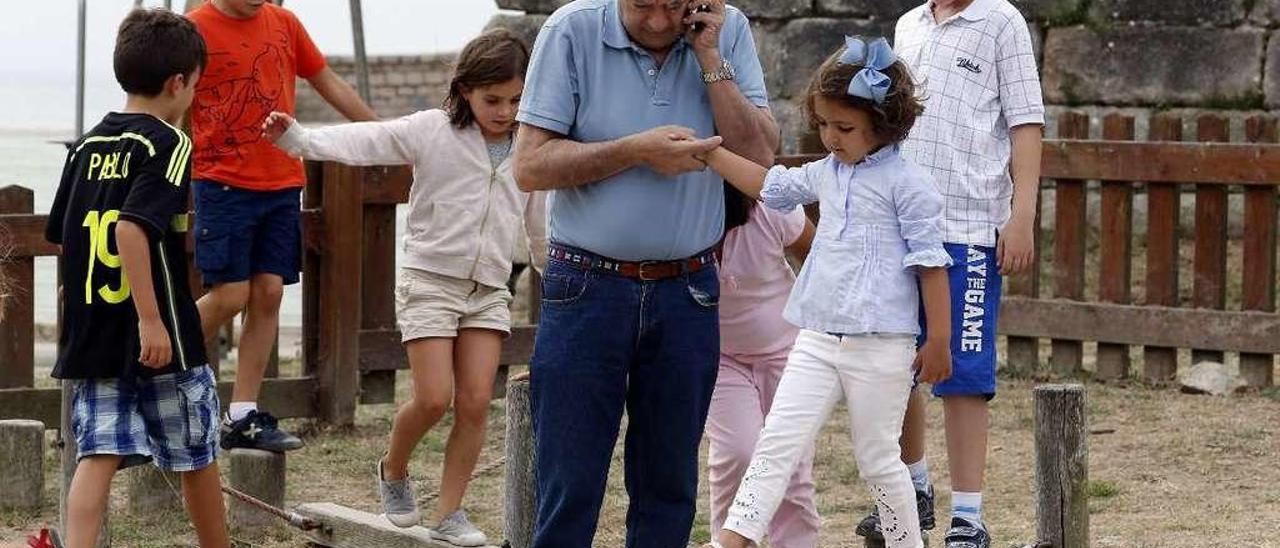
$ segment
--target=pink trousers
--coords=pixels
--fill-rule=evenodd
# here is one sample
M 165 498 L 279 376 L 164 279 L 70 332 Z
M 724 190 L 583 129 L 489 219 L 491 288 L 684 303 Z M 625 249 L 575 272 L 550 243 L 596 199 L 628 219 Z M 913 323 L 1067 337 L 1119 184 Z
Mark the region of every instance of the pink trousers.
M 709 485 L 711 504 L 711 531 L 713 535 L 722 528 L 742 477 L 751 462 L 753 453 L 787 361 L 787 354 L 747 360 L 721 354 L 719 372 L 707 420 L 706 433 L 710 441 L 709 470 Z M 817 546 L 820 522 L 814 499 L 815 488 L 812 477 L 813 448 L 809 447 L 793 476 L 780 505 L 769 526 L 768 535 L 770 545 L 776 548 L 812 548 Z

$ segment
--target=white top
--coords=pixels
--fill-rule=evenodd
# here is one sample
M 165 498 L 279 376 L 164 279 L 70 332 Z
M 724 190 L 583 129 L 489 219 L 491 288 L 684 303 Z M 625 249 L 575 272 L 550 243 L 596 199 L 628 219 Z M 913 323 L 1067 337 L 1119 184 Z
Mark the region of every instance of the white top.
M 764 205 L 782 211 L 818 201 L 820 217 L 811 249 L 792 291 L 783 316 L 794 325 L 812 331 L 850 335 L 872 333 L 919 334 L 918 312 L 920 308 L 917 268 L 949 267 L 953 262 L 942 244 L 942 201 L 927 171 L 901 156 L 897 146 L 886 146 L 853 165 L 843 164 L 833 155 L 797 168 L 773 167 L 768 173 L 760 195 Z
M 346 124 L 310 129 L 295 122 L 276 144 L 289 153 L 309 159 L 335 161 L 351 165 L 414 165 L 414 177 L 409 198 L 409 211 L 404 242 L 405 256 L 404 266 L 476 282 L 491 287 L 504 287 L 510 274 L 520 229 L 527 231 L 533 258 L 546 257 L 544 197 L 519 191 L 512 176 L 509 157 L 494 167 L 482 133 L 475 124 L 462 130 L 454 126 L 442 110 L 425 110 L 392 120 Z
M 974 0 L 965 10 L 940 23 L 934 19 L 929 2 L 908 12 L 897 21 L 895 50 L 923 88 L 926 109 L 901 147 L 903 155 L 931 172 L 944 199 L 944 238 L 946 242 L 990 247 L 996 245 L 996 233 L 1010 218 L 1013 185 L 1009 173 L 1011 154 L 1010 128 L 1027 124 L 1044 124 L 1044 109 L 1041 87 L 1029 29 L 1022 15 L 1006 0 Z

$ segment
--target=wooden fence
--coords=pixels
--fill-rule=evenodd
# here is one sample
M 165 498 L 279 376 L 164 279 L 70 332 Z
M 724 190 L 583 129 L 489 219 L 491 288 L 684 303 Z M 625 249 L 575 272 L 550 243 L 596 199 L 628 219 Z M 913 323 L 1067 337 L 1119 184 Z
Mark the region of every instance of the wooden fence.
M 1174 379 L 1180 349 L 1190 349 L 1192 361 L 1224 359 L 1224 352 L 1238 352 L 1241 374 L 1251 387 L 1273 386 L 1276 354 L 1280 353 L 1280 315 L 1276 315 L 1277 188 L 1280 183 L 1280 150 L 1276 117 L 1257 116 L 1244 120 L 1245 143 L 1229 143 L 1229 120 L 1210 113 L 1193 120 L 1198 142 L 1182 142 L 1184 119 L 1168 115 L 1152 116 L 1148 141 L 1136 142 L 1134 117 L 1112 114 L 1101 120 L 1101 140 L 1089 140 L 1090 118 L 1082 113 L 1066 112 L 1057 119 L 1057 138 L 1046 139 L 1042 160 L 1041 211 L 1052 198 L 1052 230 L 1044 229 L 1042 216 L 1036 217 L 1037 263 L 1034 275 L 1013 276 L 1007 282 L 999 320 L 1000 333 L 1007 336 L 1009 372 L 1024 376 L 1092 376 L 1106 381 L 1134 377 L 1159 385 Z M 1234 194 L 1243 200 L 1242 241 L 1228 242 L 1229 202 Z M 1182 196 L 1194 195 L 1193 235 L 1180 232 Z M 1135 233 L 1135 196 L 1145 197 L 1146 220 L 1141 241 Z M 1087 373 L 1085 369 L 1085 341 L 1097 342 L 1096 369 Z M 1049 370 L 1041 370 L 1041 338 L 1050 340 Z M 818 156 L 783 157 L 781 163 L 795 166 Z M 1101 203 L 1096 218 L 1089 222 L 1090 197 Z M 1231 302 L 1228 308 L 1228 287 L 1239 288 Z M 1143 278 L 1132 275 L 1137 268 L 1146 272 Z M 1228 261 L 1235 248 L 1238 262 Z M 1140 371 L 1130 356 L 1141 361 Z
M 1069 112 L 1059 118 L 1057 139 L 1046 139 L 1043 157 L 1044 195 L 1053 194 L 1053 231 L 1037 229 L 1039 254 L 1037 275 L 1010 278 L 998 323 L 1008 342 L 1009 369 L 1019 375 L 1084 375 L 1085 341 L 1097 342 L 1096 378 L 1113 379 L 1137 376 L 1130 355 L 1141 361 L 1141 379 L 1155 383 L 1168 382 L 1176 372 L 1178 349 L 1190 349 L 1196 359 L 1221 359 L 1224 352 L 1239 353 L 1240 369 L 1251 386 L 1273 386 L 1276 354 L 1280 354 L 1280 315 L 1276 315 L 1277 188 L 1280 183 L 1280 149 L 1276 118 L 1254 117 L 1245 122 L 1246 143 L 1227 143 L 1227 119 L 1209 114 L 1195 121 L 1198 143 L 1182 142 L 1182 119 L 1160 115 L 1151 119 L 1149 141 L 1135 142 L 1134 119 L 1113 114 L 1102 121 L 1102 140 L 1088 140 L 1089 118 Z M 408 168 L 365 168 L 309 163 L 309 184 L 304 194 L 303 375 L 281 379 L 272 371 L 263 386 L 261 404 L 280 417 L 317 417 L 329 423 L 351 424 L 357 404 L 392 401 L 395 371 L 408 366 L 394 322 L 395 205 L 406 202 L 412 174 Z M 9 258 L 0 265 L 14 287 L 0 331 L 0 418 L 31 418 L 52 425 L 59 423 L 59 390 L 34 388 L 34 257 L 56 255 L 57 249 L 42 240 L 46 216 L 33 211 L 33 192 L 22 187 L 0 188 L 0 233 L 9 240 Z M 518 326 L 504 347 L 502 364 L 526 364 L 532 351 L 534 326 Z M 1228 245 L 1229 205 L 1235 195 L 1243 199 L 1243 239 Z M 1179 232 L 1180 201 L 1183 194 L 1195 195 L 1194 233 L 1188 238 Z M 1146 198 L 1145 238 L 1138 240 L 1134 232 L 1135 195 Z M 1051 370 L 1041 370 L 1040 339 L 1050 339 Z M 1100 217 L 1090 225 L 1089 196 L 1100 196 Z M 795 165 L 813 156 L 781 158 L 781 163 Z M 1238 248 L 1239 263 L 1228 264 L 1229 250 Z M 225 401 L 231 382 L 219 383 Z M 192 288 L 201 287 L 193 270 Z

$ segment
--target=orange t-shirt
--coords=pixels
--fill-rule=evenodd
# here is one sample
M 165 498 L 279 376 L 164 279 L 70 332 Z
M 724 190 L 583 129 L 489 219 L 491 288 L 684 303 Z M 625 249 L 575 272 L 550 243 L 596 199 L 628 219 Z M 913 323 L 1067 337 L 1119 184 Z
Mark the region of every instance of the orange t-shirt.
M 296 77 L 310 78 L 325 69 L 326 61 L 294 14 L 268 2 L 251 19 L 236 19 L 219 11 L 210 1 L 187 14 L 206 41 L 209 63 L 198 81 L 192 111 L 192 130 L 195 141 L 193 179 L 208 180 L 255 191 L 267 191 L 304 186 L 305 178 L 302 162 L 290 156 L 260 136 L 262 123 L 270 112 L 279 111 L 292 114 L 294 110 Z

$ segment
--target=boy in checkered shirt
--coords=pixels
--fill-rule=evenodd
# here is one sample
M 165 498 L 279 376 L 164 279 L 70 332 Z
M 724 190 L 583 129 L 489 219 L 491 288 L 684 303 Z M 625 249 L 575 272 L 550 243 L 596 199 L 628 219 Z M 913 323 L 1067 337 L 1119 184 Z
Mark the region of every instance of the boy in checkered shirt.
M 981 515 L 989 416 L 988 403 L 996 393 L 996 325 L 1003 276 L 1025 272 L 1034 264 L 1033 230 L 1038 192 L 1044 109 L 1037 67 L 1026 20 L 1008 0 L 930 0 L 898 19 L 895 48 L 924 89 L 926 109 L 902 147 L 903 155 L 930 170 L 944 198 L 944 242 L 955 263 L 949 270 L 952 301 L 952 340 L 953 377 L 933 387 L 933 395 L 943 398 L 952 494 L 952 520 L 945 541 L 948 548 L 987 548 L 991 541 Z M 925 397 L 917 391 L 910 400 L 901 440 L 903 460 L 908 464 L 916 490 L 922 529 L 934 528 L 933 495 L 924 454 Z M 858 526 L 858 534 L 874 538 L 881 536 L 879 518 L 873 513 Z

